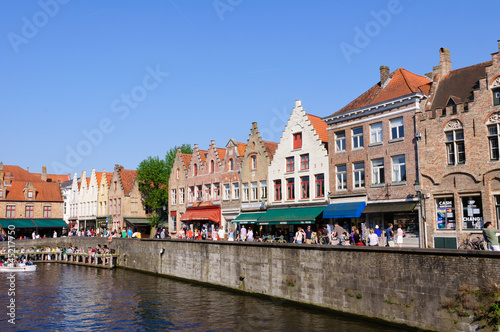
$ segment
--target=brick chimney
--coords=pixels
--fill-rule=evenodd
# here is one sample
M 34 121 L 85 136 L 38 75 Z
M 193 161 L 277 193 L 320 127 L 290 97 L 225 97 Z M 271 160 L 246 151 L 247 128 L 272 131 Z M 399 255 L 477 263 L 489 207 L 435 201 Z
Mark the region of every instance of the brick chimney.
M 382 87 L 389 78 L 390 74 L 390 70 L 388 66 L 380 66 L 380 83 Z
M 257 122 L 252 122 L 252 129 L 257 129 Z
M 440 76 L 441 78 L 447 75 L 452 69 L 451 64 L 450 51 L 444 48 L 440 48 L 439 53 L 440 51 L 440 65 L 439 63 L 440 69 Z
M 43 166 L 42 169 L 41 177 L 42 181 L 47 181 L 47 167 L 45 166 Z

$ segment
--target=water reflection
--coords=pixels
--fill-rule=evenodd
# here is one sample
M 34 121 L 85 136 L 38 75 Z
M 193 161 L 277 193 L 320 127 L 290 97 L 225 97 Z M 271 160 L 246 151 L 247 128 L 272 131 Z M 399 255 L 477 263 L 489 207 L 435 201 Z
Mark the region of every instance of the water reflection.
M 286 304 L 277 299 L 271 300 L 245 296 L 202 286 L 122 269 L 104 270 L 87 267 L 50 263 L 52 264 L 40 264 L 37 273 L 16 273 L 16 331 L 96 331 L 113 330 L 136 331 L 250 331 L 261 330 L 286 331 L 398 331 L 402 330 L 368 322 L 349 319 L 323 312 Z M 0 301 L 4 304 L 8 303 L 8 281 L 3 275 L 0 281 Z M 13 327 L 7 321 L 5 313 L 1 313 L 0 330 Z

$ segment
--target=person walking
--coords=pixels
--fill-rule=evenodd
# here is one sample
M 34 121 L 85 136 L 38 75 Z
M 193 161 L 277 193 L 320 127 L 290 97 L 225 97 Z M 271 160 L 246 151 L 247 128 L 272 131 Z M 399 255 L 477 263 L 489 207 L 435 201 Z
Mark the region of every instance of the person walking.
M 246 241 L 247 233 L 247 231 L 244 225 L 242 225 L 239 235 L 240 239 L 240 241 Z
M 488 249 L 488 250 L 493 251 L 500 251 L 500 247 L 498 237 L 500 234 L 498 229 L 493 228 L 493 224 L 490 222 L 486 222 L 483 227 L 483 235 L 487 243 Z
M 386 246 L 391 247 L 395 246 L 394 245 L 394 237 L 393 224 L 389 222 L 388 227 L 385 231 L 386 239 Z
M 377 234 L 375 234 L 374 229 L 370 229 L 369 232 L 368 239 L 367 237 L 367 242 L 368 246 L 380 246 L 379 238 Z
M 402 247 L 403 241 L 404 231 L 403 233 L 402 226 L 400 225 L 398 225 L 397 236 L 397 243 L 398 247 Z
M 305 231 L 305 240 L 307 244 L 311 244 L 312 242 L 312 234 L 313 232 L 310 225 L 308 225 Z
M 303 244 L 302 243 L 304 238 L 305 240 L 305 233 L 301 227 L 299 227 L 295 235 L 293 243 Z
M 379 229 L 379 225 L 376 225 L 374 231 L 374 232 L 378 237 L 380 247 L 383 243 L 382 231 Z

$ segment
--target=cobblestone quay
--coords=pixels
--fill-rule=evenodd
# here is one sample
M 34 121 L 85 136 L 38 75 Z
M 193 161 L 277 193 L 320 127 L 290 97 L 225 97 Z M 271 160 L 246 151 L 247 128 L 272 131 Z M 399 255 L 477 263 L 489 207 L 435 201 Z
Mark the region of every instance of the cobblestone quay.
M 16 248 L 38 246 L 74 246 L 83 247 L 107 245 L 118 253 L 117 266 L 226 287 L 244 292 L 270 296 L 338 311 L 429 330 L 442 331 L 470 331 L 482 325 L 473 321 L 475 303 L 487 307 L 497 301 L 500 290 L 500 255 L 494 252 L 436 249 L 304 245 L 264 243 L 247 243 L 175 240 L 137 239 L 114 239 L 110 244 L 106 238 L 86 238 L 73 237 L 65 238 L 16 241 Z M 492 300 L 492 295 L 496 290 L 497 299 Z M 468 296 L 465 302 L 463 296 Z

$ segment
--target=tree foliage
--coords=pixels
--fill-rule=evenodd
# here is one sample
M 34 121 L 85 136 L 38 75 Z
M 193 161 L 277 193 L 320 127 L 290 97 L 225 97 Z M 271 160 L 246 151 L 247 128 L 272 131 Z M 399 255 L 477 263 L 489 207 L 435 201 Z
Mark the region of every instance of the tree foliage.
M 176 146 L 168 150 L 164 159 L 157 157 L 149 157 L 141 162 L 137 169 L 137 179 L 142 199 L 144 206 L 148 207 L 151 211 L 150 221 L 152 226 L 157 226 L 159 221 L 167 218 L 168 194 L 169 177 L 172 169 L 178 147 Z M 192 153 L 192 147 L 188 144 L 183 144 L 180 148 L 183 153 Z

